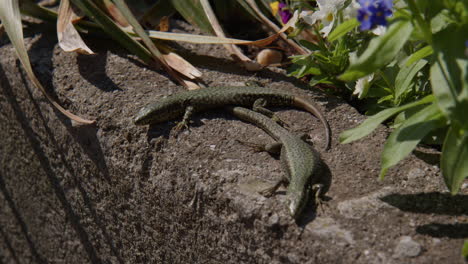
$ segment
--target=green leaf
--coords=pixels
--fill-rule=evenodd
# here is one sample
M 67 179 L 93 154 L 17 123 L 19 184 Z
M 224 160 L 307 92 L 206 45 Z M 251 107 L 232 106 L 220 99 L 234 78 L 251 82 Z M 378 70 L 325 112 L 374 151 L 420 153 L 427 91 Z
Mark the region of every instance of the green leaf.
M 431 95 L 429 95 L 418 101 L 404 105 L 399 107 L 391 108 L 384 110 L 366 119 L 362 124 L 355 128 L 344 131 L 340 136 L 340 143 L 344 144 L 352 142 L 366 136 L 378 127 L 378 125 L 390 117 L 408 109 L 421 105 L 430 103 L 434 101 L 434 97 Z
M 444 30 L 435 35 L 433 39 L 433 44 L 435 59 L 430 71 L 431 83 L 433 92 L 441 109 L 450 120 L 454 124 L 467 130 L 468 128 L 468 122 L 466 122 L 466 114 L 468 111 L 468 61 L 465 55 L 465 38 L 468 31 L 468 24 L 460 28 L 451 27 Z
M 349 32 L 357 27 L 360 23 L 357 19 L 353 18 L 342 23 L 333 30 L 328 37 L 328 41 L 331 42 L 332 42 L 343 36 Z
M 405 121 L 402 125 L 393 131 L 385 143 L 381 158 L 382 169 L 379 178 L 382 179 L 389 168 L 395 165 L 409 154 L 424 137 L 431 131 L 445 125 L 445 120 L 436 103 L 433 103 L 425 107 Z
M 189 23 L 198 27 L 203 31 L 212 35 L 214 35 L 214 31 L 212 27 L 208 18 L 207 17 L 199 0 L 168 0 L 174 7 Z
M 450 23 L 451 18 L 450 17 L 450 11 L 446 9 L 442 10 L 431 20 L 431 32 L 434 34 L 446 28 Z
M 125 32 L 117 25 L 101 10 L 90 0 L 72 0 L 70 1 L 80 9 L 88 16 L 101 26 L 104 31 L 108 33 L 111 37 L 122 45 L 126 48 L 131 52 L 136 55 L 146 63 L 150 63 L 152 60 L 151 53 L 147 49 Z
M 462 255 L 467 261 L 468 259 L 468 239 L 464 241 L 464 244 L 462 250 Z
M 396 77 L 395 82 L 395 100 L 398 100 L 401 95 L 410 87 L 411 82 L 416 74 L 427 64 L 427 60 L 421 60 L 416 63 L 409 66 L 403 66 Z
M 408 66 L 412 64 L 421 59 L 433 54 L 433 50 L 431 46 L 428 45 L 420 49 L 411 55 L 407 61 L 406 61 L 405 65 Z
M 141 39 L 153 56 L 164 62 L 164 60 L 160 52 L 156 47 L 137 20 L 133 15 L 124 1 L 125 0 L 114 0 L 115 4 L 119 10 Z
M 309 41 L 305 40 L 299 40 L 299 44 L 303 46 L 309 50 L 312 51 L 320 50 L 320 47 L 317 45 Z
M 441 169 L 443 174 L 444 180 L 452 195 L 457 194 L 464 179 L 468 177 L 468 134 L 466 130 L 458 129 L 452 126 L 448 131 L 443 145 L 441 159 Z
M 352 61 L 348 69 L 338 78 L 344 81 L 353 81 L 372 73 L 389 63 L 394 58 L 404 45 L 410 36 L 413 29 L 411 22 L 407 20 L 400 19 L 391 25 L 385 34 L 371 40 L 368 47 L 360 57 Z

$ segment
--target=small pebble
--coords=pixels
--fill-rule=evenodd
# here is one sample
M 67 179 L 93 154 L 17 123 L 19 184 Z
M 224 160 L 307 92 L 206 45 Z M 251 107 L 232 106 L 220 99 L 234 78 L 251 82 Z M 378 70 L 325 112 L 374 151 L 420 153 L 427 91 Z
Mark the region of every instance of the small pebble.
M 267 66 L 273 64 L 277 64 L 281 63 L 283 56 L 283 54 L 279 51 L 272 49 L 264 49 L 257 54 L 257 58 L 256 59 L 258 63 L 264 66 Z
M 401 237 L 395 249 L 393 257 L 395 258 L 406 257 L 415 257 L 419 255 L 420 255 L 422 248 L 420 244 L 412 239 L 410 236 L 404 236 L 402 237 Z

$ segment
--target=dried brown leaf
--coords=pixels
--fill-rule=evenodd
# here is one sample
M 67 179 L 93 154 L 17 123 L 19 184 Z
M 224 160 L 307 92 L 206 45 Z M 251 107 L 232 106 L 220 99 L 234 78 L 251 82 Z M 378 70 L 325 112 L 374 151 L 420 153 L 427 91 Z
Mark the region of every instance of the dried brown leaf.
M 297 16 L 293 24 L 290 22 L 294 19 L 292 18 L 289 20 L 287 24 L 280 29 L 277 25 L 268 19 L 261 11 L 254 0 L 246 0 L 246 1 L 256 13 L 263 23 L 269 27 L 275 32 L 278 32 L 274 35 L 276 35 L 280 37 L 296 50 L 298 53 L 303 54 L 307 54 L 307 51 L 305 50 L 292 40 L 287 38 L 286 34 L 283 34 L 286 29 L 293 25 L 294 25 L 297 20 Z M 290 25 L 287 28 L 286 25 Z
M 160 32 L 161 31 L 165 32 L 169 31 L 170 28 L 169 23 L 169 18 L 168 16 L 164 16 L 164 18 L 163 16 L 159 22 L 158 28 Z
M 59 45 L 64 51 L 69 52 L 76 52 L 87 55 L 94 54 L 94 52 L 86 45 L 73 25 L 72 21 L 77 18 L 70 5 L 69 0 L 61 0 L 58 12 L 57 28 L 57 32 Z
M 178 72 L 187 77 L 191 79 L 201 78 L 202 74 L 197 68 L 196 68 L 184 59 L 177 54 L 172 52 L 169 53 L 165 54 L 163 54 L 163 56 L 166 61 L 168 65 Z
M 50 102 L 57 109 L 70 119 L 82 124 L 91 124 L 95 123 L 95 120 L 88 120 L 75 115 L 65 109 L 58 104 L 51 95 L 50 96 L 36 77 L 33 72 L 24 42 L 21 18 L 19 7 L 19 0 L 0 0 L 0 19 L 3 23 L 9 38 L 15 48 L 17 54 L 20 61 L 24 68 L 26 73 L 35 86 L 39 89 Z

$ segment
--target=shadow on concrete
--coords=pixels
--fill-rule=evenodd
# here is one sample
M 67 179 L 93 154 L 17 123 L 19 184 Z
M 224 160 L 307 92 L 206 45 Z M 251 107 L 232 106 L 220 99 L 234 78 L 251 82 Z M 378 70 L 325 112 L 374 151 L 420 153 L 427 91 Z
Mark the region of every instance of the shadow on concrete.
M 45 151 L 41 146 L 41 141 L 37 136 L 33 129 L 31 124 L 21 108 L 11 87 L 1 65 L 0 66 L 0 80 L 3 92 L 13 110 L 17 120 L 23 129 L 32 149 L 39 161 L 52 188 L 67 216 L 72 226 L 79 238 L 89 258 L 92 263 L 103 263 L 90 240 L 89 235 L 81 222 L 80 216 L 75 211 L 66 196 L 63 188 L 60 183 L 60 179 L 55 173 Z M 72 177 L 83 198 L 85 204 L 91 213 L 94 221 L 104 234 L 106 241 L 114 254 L 121 264 L 123 262 L 113 242 L 107 232 L 104 224 L 100 219 L 89 196 L 82 186 L 72 167 L 61 154 L 61 161 L 68 172 Z M 46 120 L 40 111 L 39 107 L 33 98 L 30 90 L 26 84 L 27 92 L 33 104 L 37 114 L 43 125 L 46 131 L 50 144 L 48 144 L 51 148 L 55 148 L 58 153 L 65 153 L 56 141 L 54 135 L 48 126 Z M 27 227 L 24 221 L 18 220 L 24 233 L 27 234 Z M 12 209 L 16 207 L 13 200 L 11 198 L 9 204 Z M 32 240 L 29 244 L 33 252 L 34 246 Z M 19 212 L 15 216 L 20 219 Z M 64 118 L 60 113 L 59 118 Z M 65 122 L 70 126 L 71 122 Z M 24 83 L 26 83 L 23 76 Z
M 6 186 L 5 181 L 2 174 L 0 174 L 0 191 L 3 195 L 4 199 L 6 200 L 9 207 L 16 220 L 27 243 L 31 253 L 37 263 L 48 263 L 44 258 L 38 251 L 34 242 L 29 234 L 28 227 L 17 207 L 11 195 Z M 19 263 L 14 249 L 4 231 L 0 229 L 0 235 L 2 235 L 7 246 L 13 259 L 18 263 Z
M 468 238 L 468 223 L 443 224 L 437 223 L 430 223 L 432 224 L 421 225 L 416 228 L 416 232 L 420 234 L 432 236 L 433 237 L 442 238 L 444 237 L 457 239 Z
M 105 51 L 94 55 L 86 55 L 78 54 L 77 59 L 78 68 L 81 76 L 95 86 L 103 91 L 107 92 L 111 92 L 117 90 L 121 91 L 122 89 L 110 79 L 106 73 L 107 56 L 107 52 Z M 92 65 L 92 67 L 89 66 Z
M 430 193 L 408 194 L 392 194 L 382 197 L 381 200 L 403 211 L 424 214 L 457 215 L 468 215 L 468 195 L 457 195 L 453 196 L 449 193 L 443 193 L 434 192 Z

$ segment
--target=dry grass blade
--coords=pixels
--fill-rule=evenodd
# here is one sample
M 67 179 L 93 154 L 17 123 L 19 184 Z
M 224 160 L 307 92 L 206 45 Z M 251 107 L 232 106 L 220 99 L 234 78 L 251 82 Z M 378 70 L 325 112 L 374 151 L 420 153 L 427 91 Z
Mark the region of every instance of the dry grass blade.
M 46 91 L 34 74 L 30 63 L 26 48 L 24 44 L 23 33 L 20 13 L 19 10 L 19 0 L 0 0 L 0 20 L 2 21 L 9 38 L 16 50 L 18 57 L 26 72 L 29 78 L 33 83 L 46 97 L 52 104 L 52 105 L 69 118 L 77 122 L 84 124 L 91 124 L 96 122 L 93 120 L 87 120 L 73 114 L 66 110 L 57 103 Z
M 94 52 L 86 45 L 73 25 L 72 21 L 76 16 L 72 9 L 70 5 L 69 0 L 62 0 L 59 7 L 58 14 L 57 28 L 58 42 L 59 46 L 66 52 L 76 52 L 87 55 L 94 54 Z
M 178 41 L 190 43 L 203 44 L 227 44 L 248 45 L 252 45 L 263 46 L 266 42 L 270 43 L 277 38 L 277 34 L 271 36 L 267 38 L 255 41 L 237 39 L 231 38 L 212 36 L 200 35 L 196 35 L 184 33 L 162 32 L 160 31 L 148 30 L 146 31 L 150 38 L 155 39 Z M 125 29 L 127 33 L 135 35 L 134 31 L 130 29 Z
M 224 44 L 223 46 L 228 50 L 231 56 L 241 62 L 246 69 L 251 71 L 255 71 L 262 70 L 263 66 L 253 61 L 242 53 L 242 52 L 238 47 L 233 44 Z M 209 3 L 208 0 L 199 0 L 211 25 L 213 29 L 218 37 L 225 37 L 224 32 Z
M 305 54 L 309 53 L 292 40 L 287 38 L 287 37 L 279 27 L 274 23 L 267 18 L 261 11 L 254 0 L 245 0 L 252 8 L 257 14 L 263 23 L 269 27 L 291 46 L 300 54 Z M 286 24 L 291 24 L 289 23 L 292 19 Z
M 150 38 L 177 41 L 192 43 L 203 44 L 226 44 L 249 45 L 264 46 L 268 45 L 276 39 L 278 38 L 278 36 L 296 23 L 299 15 L 295 13 L 288 23 L 283 26 L 277 33 L 266 38 L 254 41 L 244 40 L 222 37 L 213 36 L 197 35 L 182 33 L 177 33 L 156 31 L 150 30 L 146 31 Z M 132 35 L 136 35 L 134 31 L 130 29 L 123 29 L 128 33 Z
M 179 83 L 188 88 L 192 85 L 192 87 L 194 83 L 190 84 L 185 80 L 167 63 L 165 59 L 161 53 L 156 47 L 137 20 L 133 15 L 126 4 L 123 0 L 115 0 L 115 2 L 120 11 L 133 28 L 137 34 L 142 40 L 153 56 L 154 59 L 167 71 L 169 75 L 176 79 Z M 183 72 L 187 69 L 176 70 L 179 72 Z
M 106 9 L 107 13 L 122 27 L 127 27 L 130 25 L 129 24 L 125 17 L 119 10 L 112 1 L 108 0 L 99 0 L 101 7 Z

